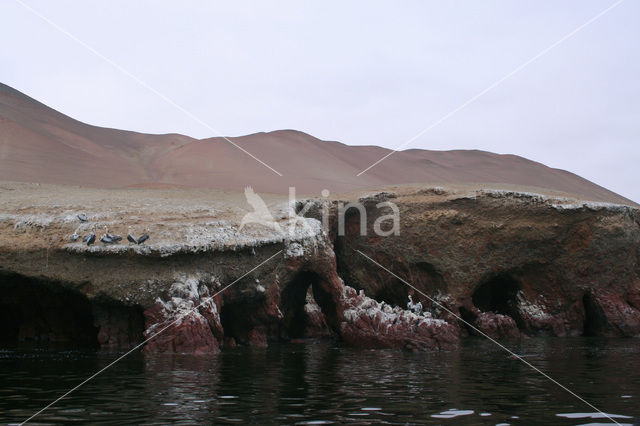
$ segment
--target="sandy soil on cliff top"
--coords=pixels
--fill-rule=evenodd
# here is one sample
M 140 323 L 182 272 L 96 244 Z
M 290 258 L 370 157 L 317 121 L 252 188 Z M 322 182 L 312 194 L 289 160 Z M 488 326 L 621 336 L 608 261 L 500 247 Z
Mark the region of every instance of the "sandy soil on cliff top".
M 183 250 L 191 251 L 211 247 L 228 248 L 252 246 L 282 240 L 282 234 L 261 225 L 250 224 L 240 232 L 239 225 L 245 213 L 253 211 L 242 192 L 216 190 L 150 189 L 98 189 L 68 186 L 9 182 L 0 182 L 0 246 L 7 250 L 49 248 L 63 248 L 75 251 L 112 251 L 134 250 L 142 254 L 152 251 L 167 253 Z M 512 191 L 538 194 L 554 199 L 556 203 L 570 205 L 577 202 L 577 198 L 565 193 L 511 185 L 486 184 L 466 185 L 457 184 L 444 186 L 420 185 L 399 185 L 332 195 L 328 198 L 351 201 L 383 191 L 396 193 L 398 203 L 429 200 L 434 202 L 465 196 L 471 196 L 494 191 Z M 90 248 L 80 242 L 71 243 L 69 238 L 77 228 L 81 236 L 87 234 L 95 224 L 97 239 L 104 233 L 104 225 L 108 226 L 110 233 L 124 236 L 121 244 L 105 246 L 98 242 Z M 283 226 L 287 226 L 287 196 L 259 193 L 276 220 Z M 140 236 L 148 227 L 151 231 L 151 239 L 143 246 L 131 246 L 125 239 L 130 225 L 134 236 Z M 314 231 L 299 229 L 296 235 L 302 237 Z M 76 216 L 81 213 L 87 216 L 88 222 L 81 222 Z
M 177 243 L 186 243 L 197 245 L 207 241 L 224 240 L 224 231 L 236 228 L 245 214 L 252 210 L 245 200 L 244 193 L 216 190 L 134 189 L 115 190 L 26 183 L 0 182 L 0 246 L 43 247 L 61 247 L 70 244 L 69 237 L 78 228 L 79 235 L 86 235 L 95 224 L 97 239 L 104 233 L 104 225 L 108 226 L 109 232 L 126 238 L 128 227 L 132 226 L 132 234 L 137 237 L 150 227 L 152 236 L 147 245 L 173 245 Z M 264 194 L 260 194 L 275 216 L 285 198 Z M 248 238 L 264 237 L 270 232 L 253 225 L 246 228 Z M 81 213 L 87 216 L 88 222 L 82 222 L 76 217 Z M 129 244 L 125 241 L 107 248 L 125 247 Z M 94 250 L 102 245 L 97 241 Z M 86 247 L 82 244 L 75 243 L 81 247 Z

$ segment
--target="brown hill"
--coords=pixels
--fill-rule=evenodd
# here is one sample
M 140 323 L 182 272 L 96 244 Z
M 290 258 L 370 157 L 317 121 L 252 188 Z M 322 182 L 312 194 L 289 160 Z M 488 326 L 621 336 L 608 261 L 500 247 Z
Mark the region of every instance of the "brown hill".
M 396 153 L 361 176 L 355 175 L 391 150 L 375 146 L 350 146 L 337 142 L 323 141 L 302 132 L 286 130 L 229 138 L 235 143 L 284 175 L 279 176 L 224 139 L 218 137 L 200 140 L 177 134 L 155 135 L 91 126 L 64 115 L 8 86 L 0 84 L 0 180 L 38 182 L 99 187 L 189 187 L 239 190 L 248 185 L 262 192 L 286 193 L 289 186 L 295 186 L 298 194 L 318 194 L 325 188 L 334 193 L 405 183 L 475 183 L 504 184 L 538 188 L 572 194 L 591 200 L 633 204 L 630 200 L 567 171 L 556 169 L 513 155 L 503 155 L 474 150 L 433 151 L 413 149 Z

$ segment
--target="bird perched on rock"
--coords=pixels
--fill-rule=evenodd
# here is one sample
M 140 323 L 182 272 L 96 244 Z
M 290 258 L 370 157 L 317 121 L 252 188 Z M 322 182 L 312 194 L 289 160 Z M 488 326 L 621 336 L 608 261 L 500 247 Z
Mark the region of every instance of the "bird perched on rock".
M 106 225 L 105 228 L 105 232 L 100 239 L 101 242 L 106 245 L 106 244 L 110 244 L 114 243 L 114 242 L 110 236 L 112 235 L 108 233 L 108 229 Z
M 86 215 L 83 213 L 79 214 L 78 213 L 77 218 L 82 222 L 86 222 L 88 220 Z
M 408 296 L 409 300 L 409 301 L 407 305 L 407 309 L 411 311 L 415 314 L 417 315 L 421 315 L 422 314 L 422 310 L 423 308 L 421 302 L 414 303 L 411 295 Z
M 108 228 L 105 224 L 104 229 L 105 227 L 105 232 L 104 236 L 111 241 L 109 242 L 112 243 L 116 243 L 122 240 L 122 237 L 119 235 L 114 235 L 109 233 L 108 230 Z
M 71 242 L 76 242 L 79 238 L 80 237 L 78 233 L 80 227 L 78 227 L 71 236 L 70 239 Z
M 137 244 L 138 244 L 138 240 L 133 236 L 132 237 L 131 228 L 133 227 L 129 226 L 128 228 L 128 232 L 127 239 L 130 243 Z
M 110 234 L 108 230 L 108 226 L 106 225 L 104 225 L 105 234 L 103 235 L 110 239 L 113 239 L 114 235 Z
M 148 240 L 150 236 L 150 232 L 149 228 L 147 228 L 145 233 L 137 239 L 137 243 L 138 245 L 143 243 Z
M 87 242 L 87 246 L 89 246 L 95 243 L 96 236 L 95 235 L 95 224 L 89 235 L 85 238 L 87 238 L 86 244 Z M 84 239 L 83 240 L 84 242 Z
M 113 240 L 112 240 L 105 235 L 103 235 L 100 240 L 103 244 L 112 244 L 113 242 Z
M 414 308 L 413 312 L 417 315 L 422 315 L 423 307 L 421 302 L 419 301 L 414 305 Z

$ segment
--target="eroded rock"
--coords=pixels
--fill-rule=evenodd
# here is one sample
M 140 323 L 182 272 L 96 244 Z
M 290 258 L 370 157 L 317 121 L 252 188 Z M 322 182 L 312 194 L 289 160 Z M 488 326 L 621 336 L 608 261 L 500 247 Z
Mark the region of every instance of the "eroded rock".
M 474 325 L 481 331 L 493 339 L 511 338 L 511 339 L 520 337 L 520 333 L 517 325 L 514 319 L 506 315 L 484 312 L 479 315 L 476 320 Z
M 610 290 L 592 289 L 591 292 L 585 295 L 584 301 L 587 318 L 586 327 L 587 334 L 613 337 L 631 337 L 640 335 L 640 311 L 621 295 Z
M 236 344 L 267 346 L 272 342 L 300 337 L 337 336 L 350 345 L 428 350 L 453 348 L 465 330 L 456 315 L 466 313 L 471 323 L 494 338 L 514 338 L 521 334 L 565 336 L 577 335 L 632 336 L 640 334 L 640 213 L 633 207 L 546 197 L 538 194 L 501 191 L 450 192 L 442 187 L 411 192 L 386 192 L 361 198 L 368 212 L 366 219 L 351 211 L 345 219 L 345 235 L 337 235 L 336 204 L 324 199 L 316 205 L 330 212 L 328 232 L 322 229 L 319 212 L 309 211 L 314 218 L 289 219 L 276 213 L 282 233 L 252 225 L 242 234 L 233 219 L 212 219 L 203 207 L 186 222 L 181 215 L 169 217 L 146 246 L 91 246 L 68 243 L 68 236 L 75 228 L 73 209 L 62 207 L 54 214 L 15 211 L 0 218 L 0 265 L 9 275 L 46 281 L 48 287 L 66 295 L 41 304 L 60 311 L 62 306 L 75 310 L 58 316 L 43 311 L 38 320 L 11 325 L 10 339 L 68 339 L 67 324 L 83 317 L 82 337 L 106 347 L 132 346 L 162 330 L 145 345 L 145 352 L 211 353 Z M 376 206 L 379 200 L 391 200 L 400 207 L 400 235 L 382 237 L 375 234 Z M 363 252 L 417 288 L 426 314 L 418 316 L 396 306 L 405 306 L 410 288 L 357 252 Z M 38 295 L 4 281 L 6 312 L 11 312 L 25 300 Z M 116 226 L 121 212 L 89 213 L 87 227 L 98 222 Z M 366 220 L 367 234 L 360 237 L 360 220 Z M 144 328 L 138 315 L 144 311 Z
M 373 225 L 380 213 L 374 208 L 367 208 L 366 219 L 354 214 L 347 218 L 346 235 L 335 237 L 341 276 L 348 285 L 363 289 L 372 298 L 400 305 L 406 301 L 409 290 L 390 274 L 385 273 L 358 252 L 363 252 L 433 298 L 442 296 L 448 300 L 446 307 L 456 313 L 462 307 L 512 318 L 521 333 L 532 335 L 571 336 L 587 334 L 609 336 L 627 336 L 637 334 L 640 293 L 640 212 L 634 207 L 605 203 L 583 202 L 567 198 L 512 191 L 483 190 L 463 193 L 423 190 L 393 199 L 400 209 L 401 235 L 382 238 L 374 234 Z M 482 324 L 496 336 L 516 335 L 512 321 L 485 315 Z M 445 311 L 434 315 L 453 324 L 455 320 Z M 360 236 L 360 221 L 366 221 L 367 235 Z M 431 302 L 422 300 L 424 306 L 435 313 L 436 309 Z M 585 293 L 592 295 L 587 304 L 582 303 Z
M 409 311 L 378 302 L 366 296 L 363 291 L 358 292 L 349 286 L 345 286 L 343 292 L 343 319 L 340 325 L 340 335 L 345 342 L 351 345 L 359 347 L 374 347 L 416 349 L 422 350 L 445 349 L 452 349 L 456 347 L 458 342 L 457 331 L 455 327 L 443 320 L 432 318 L 428 312 L 423 315 L 417 315 Z
M 304 331 L 303 336 L 307 338 L 328 337 L 334 334 L 328 326 L 325 315 L 313 296 L 313 292 L 310 286 L 306 295 L 304 307 Z
M 208 288 L 200 284 L 196 278 L 187 278 L 182 281 L 174 282 L 169 291 L 168 300 L 164 301 L 158 298 L 156 304 L 144 312 L 146 320 L 148 326 L 144 333 L 145 339 L 150 339 L 143 349 L 147 352 L 198 353 L 215 353 L 219 351 L 220 343 L 224 336 L 218 308 L 214 298 L 210 296 Z

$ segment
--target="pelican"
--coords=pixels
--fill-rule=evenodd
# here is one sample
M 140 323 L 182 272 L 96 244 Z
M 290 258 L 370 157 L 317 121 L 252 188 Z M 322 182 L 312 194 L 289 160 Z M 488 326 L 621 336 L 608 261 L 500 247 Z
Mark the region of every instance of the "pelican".
M 80 227 L 78 227 L 71 236 L 70 239 L 71 242 L 76 242 L 79 238 L 80 237 L 78 233 Z
M 411 295 L 408 296 L 409 300 L 409 301 L 407 305 L 407 309 L 411 311 L 415 314 L 417 315 L 421 315 L 422 313 L 423 308 L 421 302 L 419 301 L 416 303 L 414 303 Z
M 417 315 L 422 315 L 423 307 L 420 301 L 419 301 L 415 304 L 414 305 L 414 313 Z
M 407 309 L 411 311 L 413 311 L 414 307 L 415 306 L 413 302 L 412 297 L 411 295 L 408 295 L 409 302 L 407 304 Z
M 89 246 L 95 243 L 96 236 L 95 235 L 95 224 L 90 233 L 87 237 L 87 242 L 86 240 L 87 246 Z
M 122 237 L 119 235 L 114 235 L 109 233 L 107 225 L 104 226 L 105 232 L 104 237 L 111 241 L 106 243 L 114 243 L 118 242 L 122 240 Z
M 108 226 L 106 225 L 104 225 L 105 234 L 103 235 L 110 239 L 113 239 L 114 237 L 114 235 L 110 234 L 108 231 Z
M 143 243 L 147 240 L 149 239 L 150 230 L 147 228 L 145 233 L 140 237 L 138 238 L 137 243 L 138 245 Z
M 106 235 L 106 234 L 102 236 L 100 240 L 103 244 L 112 244 L 113 242 L 114 241 L 110 238 Z
M 82 222 L 86 222 L 88 220 L 86 215 L 83 213 L 79 214 L 78 213 L 77 218 Z
M 114 242 L 113 241 L 110 237 L 110 234 L 108 233 L 108 229 L 106 225 L 104 227 L 105 232 L 104 233 L 100 239 L 100 243 L 101 242 L 106 245 L 106 244 L 110 244 Z
M 137 244 L 138 244 L 138 240 L 134 237 L 132 236 L 131 231 L 131 226 L 128 227 L 128 232 L 127 239 L 130 243 Z

